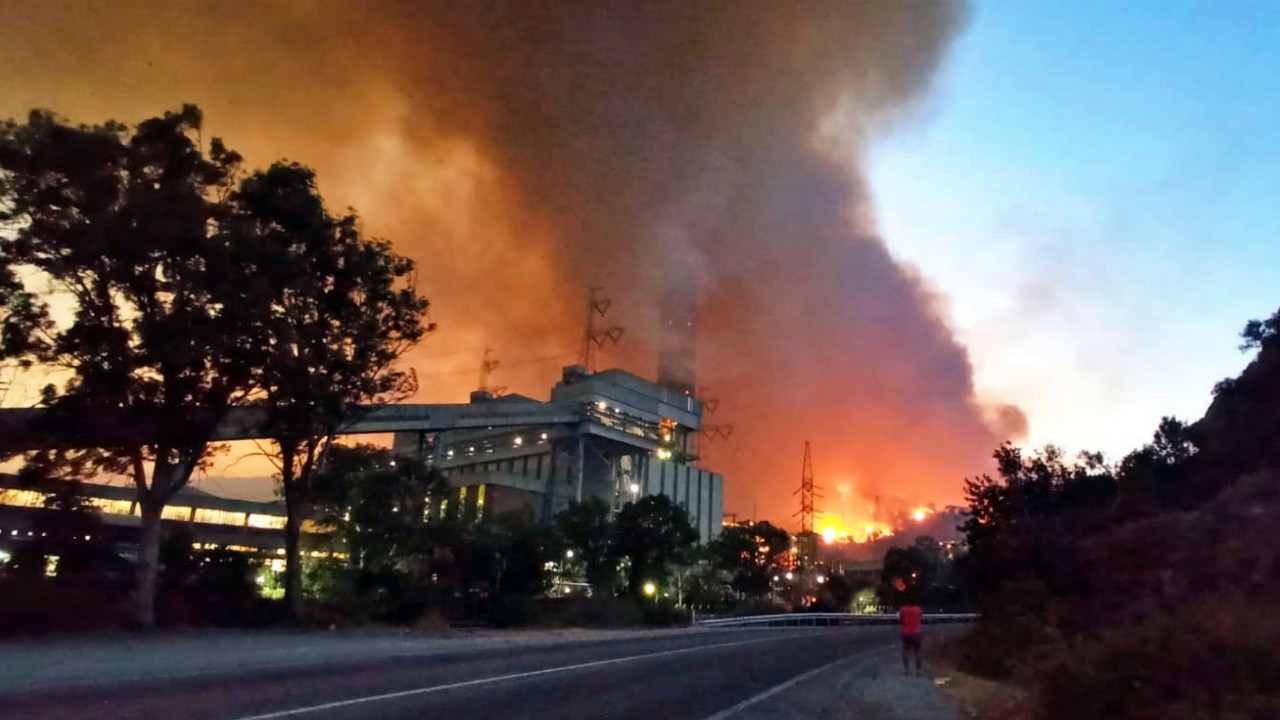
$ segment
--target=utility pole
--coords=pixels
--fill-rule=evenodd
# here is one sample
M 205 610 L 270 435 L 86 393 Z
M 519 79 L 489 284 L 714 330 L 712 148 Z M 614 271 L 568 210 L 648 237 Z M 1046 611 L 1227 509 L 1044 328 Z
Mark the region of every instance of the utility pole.
M 602 298 L 597 295 L 603 288 L 592 285 L 589 290 L 586 312 L 586 320 L 582 345 L 579 357 L 579 364 L 591 372 L 595 372 L 595 350 L 602 347 L 608 343 L 617 344 L 623 335 L 625 328 L 614 326 L 596 330 L 596 319 L 604 317 L 611 305 L 611 300 L 607 298 Z
M 815 509 L 815 500 L 822 497 L 817 491 L 821 489 L 815 486 L 814 482 L 810 444 L 807 440 L 804 444 L 804 455 L 800 487 L 792 495 L 800 495 L 800 510 L 792 516 L 801 517 L 801 531 L 804 535 L 813 532 Z

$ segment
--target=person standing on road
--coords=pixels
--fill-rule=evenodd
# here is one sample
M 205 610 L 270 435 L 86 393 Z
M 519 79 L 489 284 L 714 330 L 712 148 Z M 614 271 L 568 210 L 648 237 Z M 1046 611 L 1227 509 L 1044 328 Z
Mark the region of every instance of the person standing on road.
M 912 604 L 903 604 L 899 610 L 899 617 L 901 629 L 902 649 L 902 655 L 904 674 L 909 674 L 909 655 L 914 652 L 917 675 L 923 675 L 921 658 L 922 640 L 922 610 L 919 606 Z

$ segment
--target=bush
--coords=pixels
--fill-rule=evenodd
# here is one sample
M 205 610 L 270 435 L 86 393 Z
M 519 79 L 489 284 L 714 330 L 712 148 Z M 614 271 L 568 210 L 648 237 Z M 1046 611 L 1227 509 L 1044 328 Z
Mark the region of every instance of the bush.
M 957 664 L 962 671 L 991 679 L 1002 680 L 1012 678 L 1021 671 L 1024 676 L 1031 671 L 1037 657 L 1044 653 L 1051 640 L 1042 619 L 1027 615 L 984 619 L 976 625 L 957 647 Z
M 533 622 L 536 616 L 532 597 L 525 595 L 502 595 L 490 598 L 488 618 L 489 624 L 498 628 L 503 628 L 523 626 Z
M 1239 599 L 1180 607 L 1171 612 L 1153 612 L 1143 623 L 1111 628 L 1059 644 L 1037 674 L 1040 710 L 1045 720 L 1085 720 L 1094 718 L 1191 720 L 1201 718 L 1280 718 L 1280 658 L 1274 650 L 1280 643 L 1280 620 L 1274 615 L 1275 602 Z
M 609 596 L 601 597 L 590 597 L 580 596 L 568 598 L 549 598 L 538 601 L 537 612 L 539 624 L 546 627 L 565 628 L 621 628 L 643 626 L 645 619 L 641 607 L 633 600 Z
M 128 601 L 128 591 L 86 584 L 65 582 L 55 583 L 40 579 L 27 580 L 10 578 L 0 581 L 0 636 L 37 635 L 55 633 L 80 633 L 115 629 L 122 626 Z

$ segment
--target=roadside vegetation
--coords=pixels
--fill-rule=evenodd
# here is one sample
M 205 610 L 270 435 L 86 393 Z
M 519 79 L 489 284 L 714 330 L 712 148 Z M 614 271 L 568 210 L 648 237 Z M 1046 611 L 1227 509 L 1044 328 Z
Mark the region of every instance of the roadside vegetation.
M 1240 350 L 1257 355 L 1239 377 L 1219 382 L 1205 417 L 1189 425 L 1172 418 L 1163 419 L 1150 442 L 1113 465 L 1092 453 L 1069 459 L 1054 447 L 1028 454 L 1008 445 L 995 452 L 998 474 L 967 481 L 972 518 L 967 527 L 969 550 L 959 571 L 983 612 L 983 620 L 959 647 L 960 669 L 1031 689 L 1027 712 L 1045 720 L 1240 718 L 1280 718 L 1280 620 L 1280 458 L 1280 311 L 1267 319 L 1248 322 Z

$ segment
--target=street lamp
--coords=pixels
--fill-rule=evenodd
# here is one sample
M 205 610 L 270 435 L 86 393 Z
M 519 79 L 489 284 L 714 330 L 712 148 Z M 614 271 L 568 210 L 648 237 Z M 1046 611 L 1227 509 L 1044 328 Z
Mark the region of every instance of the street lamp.
M 657 585 L 651 581 L 647 581 L 643 586 L 642 590 L 645 596 L 654 598 L 655 606 L 658 602 L 657 593 Z
M 573 558 L 575 553 L 572 549 L 568 549 L 565 553 L 565 557 L 569 559 Z

